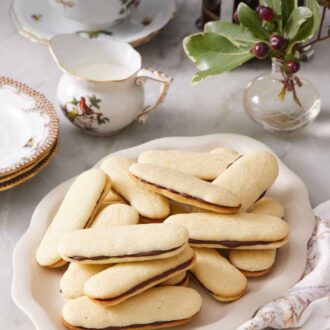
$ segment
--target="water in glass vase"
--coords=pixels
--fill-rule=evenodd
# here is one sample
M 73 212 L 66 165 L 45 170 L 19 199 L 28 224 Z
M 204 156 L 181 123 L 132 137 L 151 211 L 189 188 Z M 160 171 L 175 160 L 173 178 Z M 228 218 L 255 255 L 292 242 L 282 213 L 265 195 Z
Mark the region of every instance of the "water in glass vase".
M 250 116 L 257 122 L 262 125 L 266 131 L 275 132 L 286 132 L 296 130 L 305 126 L 314 120 L 320 112 L 321 106 L 321 100 L 318 92 L 312 83 L 299 77 L 293 78 L 291 84 L 294 86 L 287 90 L 283 100 L 279 97 L 284 85 L 284 77 L 280 69 L 281 63 L 273 58 L 272 69 L 271 73 L 266 73 L 257 77 L 248 84 L 244 92 L 243 100 L 245 109 Z

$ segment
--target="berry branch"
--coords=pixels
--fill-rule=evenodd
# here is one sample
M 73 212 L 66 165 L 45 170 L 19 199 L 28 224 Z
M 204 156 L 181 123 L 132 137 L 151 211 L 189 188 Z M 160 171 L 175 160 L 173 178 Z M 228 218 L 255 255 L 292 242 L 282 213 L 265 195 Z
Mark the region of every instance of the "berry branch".
M 259 6 L 255 11 L 242 1 L 233 15 L 233 23 L 219 21 L 211 22 L 205 25 L 203 33 L 198 33 L 185 38 L 183 44 L 185 52 L 199 70 L 193 77 L 193 83 L 197 83 L 209 76 L 223 73 L 234 69 L 253 58 L 264 59 L 269 58 L 276 59 L 279 63 L 279 69 L 282 75 L 280 78 L 283 85 L 279 94 L 281 100 L 290 93 L 295 103 L 301 106 L 298 89 L 302 86 L 302 82 L 296 74 L 300 69 L 300 54 L 307 47 L 317 42 L 330 38 L 330 35 L 321 37 L 322 27 L 325 21 L 326 9 L 320 14 L 320 8 L 318 3 L 325 4 L 330 8 L 330 0 L 308 0 L 304 6 L 298 6 L 297 0 L 259 0 Z

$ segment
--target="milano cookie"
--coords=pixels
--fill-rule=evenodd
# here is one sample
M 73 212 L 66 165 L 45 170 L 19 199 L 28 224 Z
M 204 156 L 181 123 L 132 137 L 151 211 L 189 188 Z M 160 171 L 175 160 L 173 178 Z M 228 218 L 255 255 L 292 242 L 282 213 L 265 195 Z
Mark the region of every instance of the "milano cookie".
M 64 236 L 59 245 L 58 250 L 63 259 L 72 262 L 99 264 L 123 262 L 128 262 L 167 258 L 175 255 L 184 250 L 187 245 L 188 239 L 188 233 L 186 229 L 181 226 L 170 224 L 143 224 L 139 225 L 112 226 L 107 232 L 102 228 L 93 228 L 82 230 L 77 230 Z
M 112 189 L 110 189 L 105 197 L 103 201 L 102 206 L 105 207 L 109 205 L 118 203 L 122 203 L 126 204 L 127 202 L 118 194 Z
M 278 164 L 276 158 L 270 152 L 264 151 L 260 151 L 247 154 L 239 158 L 226 169 L 213 183 L 225 189 L 227 189 L 237 196 L 241 201 L 241 205 L 240 212 L 245 212 L 259 199 L 264 195 L 267 190 L 271 187 L 278 175 Z
M 266 250 L 230 250 L 228 256 L 231 263 L 237 267 L 245 276 L 250 277 L 256 277 L 261 276 L 269 272 L 275 262 L 276 254 L 276 249 L 268 249 Z M 261 199 L 249 209 L 249 213 L 271 215 L 276 217 L 283 218 L 284 214 L 284 210 L 282 205 L 276 200 L 268 197 L 264 197 Z
M 236 300 L 243 296 L 246 291 L 247 285 L 247 280 L 244 275 L 231 264 L 227 259 L 222 256 L 214 249 L 194 248 L 197 261 L 195 266 L 190 271 L 194 279 L 216 299 L 222 302 L 227 302 Z
M 54 267 L 62 266 L 64 263 L 57 250 L 58 244 L 65 233 L 78 229 L 82 229 L 88 227 L 91 223 L 95 214 L 98 210 L 98 206 L 100 205 L 110 186 L 110 182 L 107 176 L 99 169 L 92 169 L 83 173 L 77 177 L 67 192 L 62 203 L 59 208 L 52 222 L 43 237 L 36 254 L 36 259 L 41 266 Z
M 175 170 L 159 166 L 147 164 L 138 164 L 140 163 L 130 166 L 129 171 L 134 179 L 142 186 L 155 192 L 159 193 L 176 201 L 199 207 L 221 213 L 232 213 L 237 211 L 240 206 L 240 202 L 236 196 L 229 191 L 190 175 L 185 174 Z
M 109 267 L 109 265 L 92 265 L 77 263 L 70 263 L 68 268 L 61 278 L 60 283 L 60 290 L 65 298 L 72 299 L 84 295 L 84 286 L 86 281 L 91 277 Z M 139 217 L 136 211 L 130 206 L 122 204 L 112 204 L 103 209 L 93 221 L 92 228 L 101 227 L 111 230 L 109 227 L 117 225 L 130 225 L 138 223 Z
M 165 259 L 147 261 L 141 262 L 119 263 L 93 276 L 85 282 L 84 290 L 85 294 L 97 302 L 109 306 L 119 304 L 131 297 L 141 293 L 165 280 L 177 275 L 190 269 L 195 263 L 194 253 L 191 248 L 187 246 L 183 251 L 175 256 Z
M 97 265 L 80 264 L 76 263 L 70 263 L 68 268 L 61 278 L 60 283 L 60 290 L 63 296 L 67 299 L 74 299 L 84 295 L 84 285 L 87 280 L 94 275 L 104 270 L 110 266 L 105 264 Z
M 242 272 L 245 276 L 250 277 L 254 277 L 261 276 L 269 272 L 275 261 L 276 255 L 276 249 L 270 249 L 268 250 L 230 250 L 228 256 L 231 263 Z
M 230 148 L 222 147 L 217 148 L 213 149 L 209 152 L 212 154 L 221 154 L 222 157 L 228 161 L 232 162 L 233 161 L 240 157 L 240 154 L 236 151 Z
M 168 199 L 161 195 L 146 189 L 137 184 L 129 175 L 128 170 L 130 166 L 135 163 L 131 160 L 123 157 L 109 157 L 100 165 L 103 171 L 110 176 L 113 188 L 126 200 L 130 203 L 130 204 L 141 216 L 152 219 L 165 219 L 170 213 L 170 208 Z
M 190 288 L 180 287 L 154 287 L 138 295 L 133 297 L 122 303 L 114 306 L 107 307 L 94 302 L 86 296 L 82 297 L 66 302 L 62 310 L 62 317 L 64 325 L 69 329 L 73 330 L 90 329 L 88 330 L 131 329 L 138 330 L 166 328 L 183 324 L 189 322 L 200 311 L 202 302 L 201 298 L 198 292 Z
M 248 211 L 250 213 L 259 214 L 263 214 L 275 216 L 281 218 L 285 217 L 284 216 L 284 209 L 280 202 L 272 198 L 267 197 L 263 197 L 252 206 Z
M 122 204 L 111 204 L 104 208 L 95 218 L 91 227 L 107 226 L 120 225 L 131 225 L 139 223 L 139 216 L 135 209 L 128 205 Z
M 287 223 L 281 219 L 276 217 L 266 215 L 243 213 L 228 215 L 205 213 L 191 213 L 189 214 L 181 214 L 170 216 L 165 222 L 179 225 L 185 227 L 189 233 L 189 244 L 193 246 L 202 247 L 232 249 L 272 249 L 277 248 L 287 243 L 289 232 L 289 227 Z
M 230 153 L 221 152 L 217 153 L 208 153 L 194 152 L 179 150 L 148 150 L 139 155 L 138 162 L 140 163 L 151 164 L 173 169 L 208 181 L 216 179 L 227 167 L 230 164 L 237 159 L 238 155 L 234 155 Z

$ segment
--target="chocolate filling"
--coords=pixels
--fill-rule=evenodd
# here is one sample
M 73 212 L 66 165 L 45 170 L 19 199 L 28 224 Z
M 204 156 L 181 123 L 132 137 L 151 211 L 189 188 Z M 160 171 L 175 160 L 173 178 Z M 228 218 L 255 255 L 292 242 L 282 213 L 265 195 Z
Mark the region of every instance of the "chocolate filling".
M 154 256 L 160 255 L 177 250 L 178 249 L 182 247 L 181 246 L 166 250 L 157 250 L 153 251 L 143 252 L 132 254 L 116 256 L 94 256 L 90 257 L 82 256 L 72 256 L 68 258 L 77 261 L 94 260 L 94 261 L 107 259 L 114 258 L 118 258 L 135 257 Z
M 264 197 L 267 192 L 267 190 L 266 190 L 262 193 L 261 194 L 257 199 L 255 202 L 256 203 L 257 202 Z
M 110 302 L 114 300 L 116 300 L 131 294 L 148 285 L 152 283 L 168 276 L 173 273 L 186 268 L 192 263 L 193 259 L 193 258 L 181 264 L 176 267 L 166 271 L 160 274 L 150 278 L 144 281 L 133 287 L 127 291 L 117 296 L 111 298 L 99 299 L 93 299 L 101 302 L 103 301 L 106 302 Z
M 189 239 L 189 243 L 196 244 L 215 244 L 225 246 L 229 248 L 233 248 L 243 246 L 263 245 L 265 245 L 278 242 L 278 241 L 271 242 L 267 241 L 237 241 L 225 240 L 219 241 L 205 240 Z
M 147 184 L 154 186 L 157 188 L 166 190 L 173 193 L 177 195 L 179 195 L 185 198 L 197 201 L 202 203 L 205 204 L 217 207 L 222 207 L 228 209 L 236 209 L 241 206 L 240 205 L 234 206 L 226 206 L 212 203 L 204 200 L 198 197 L 190 195 L 190 194 L 179 192 L 175 190 L 158 184 L 152 183 L 140 178 L 141 177 L 137 177 L 132 174 L 135 178 L 144 183 Z
M 238 268 L 237 269 L 242 272 L 251 273 L 256 273 L 263 272 L 268 270 L 273 266 L 271 266 L 268 268 L 256 271 L 246 270 Z
M 187 321 L 191 318 L 186 318 L 188 319 L 182 319 L 166 321 L 160 321 L 144 324 L 134 324 L 126 326 L 112 326 L 104 328 L 91 328 L 79 327 L 75 327 L 75 329 L 84 330 L 118 330 L 133 329 L 147 327 L 153 326 L 157 326 L 174 323 L 175 322 L 180 322 L 187 320 Z

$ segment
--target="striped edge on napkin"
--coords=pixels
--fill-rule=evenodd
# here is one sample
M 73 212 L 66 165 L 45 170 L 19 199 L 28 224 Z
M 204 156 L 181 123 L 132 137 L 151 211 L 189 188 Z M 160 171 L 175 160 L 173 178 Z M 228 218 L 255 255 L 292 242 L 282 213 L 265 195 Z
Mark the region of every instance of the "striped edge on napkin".
M 283 329 L 303 327 L 304 330 L 321 330 L 330 329 L 330 200 L 313 209 L 317 220 L 314 232 L 308 243 L 308 258 L 304 274 L 301 281 L 299 282 L 285 294 L 277 299 L 270 302 L 265 305 L 258 310 L 253 318 L 240 326 L 237 330 L 259 330 L 267 328 Z

